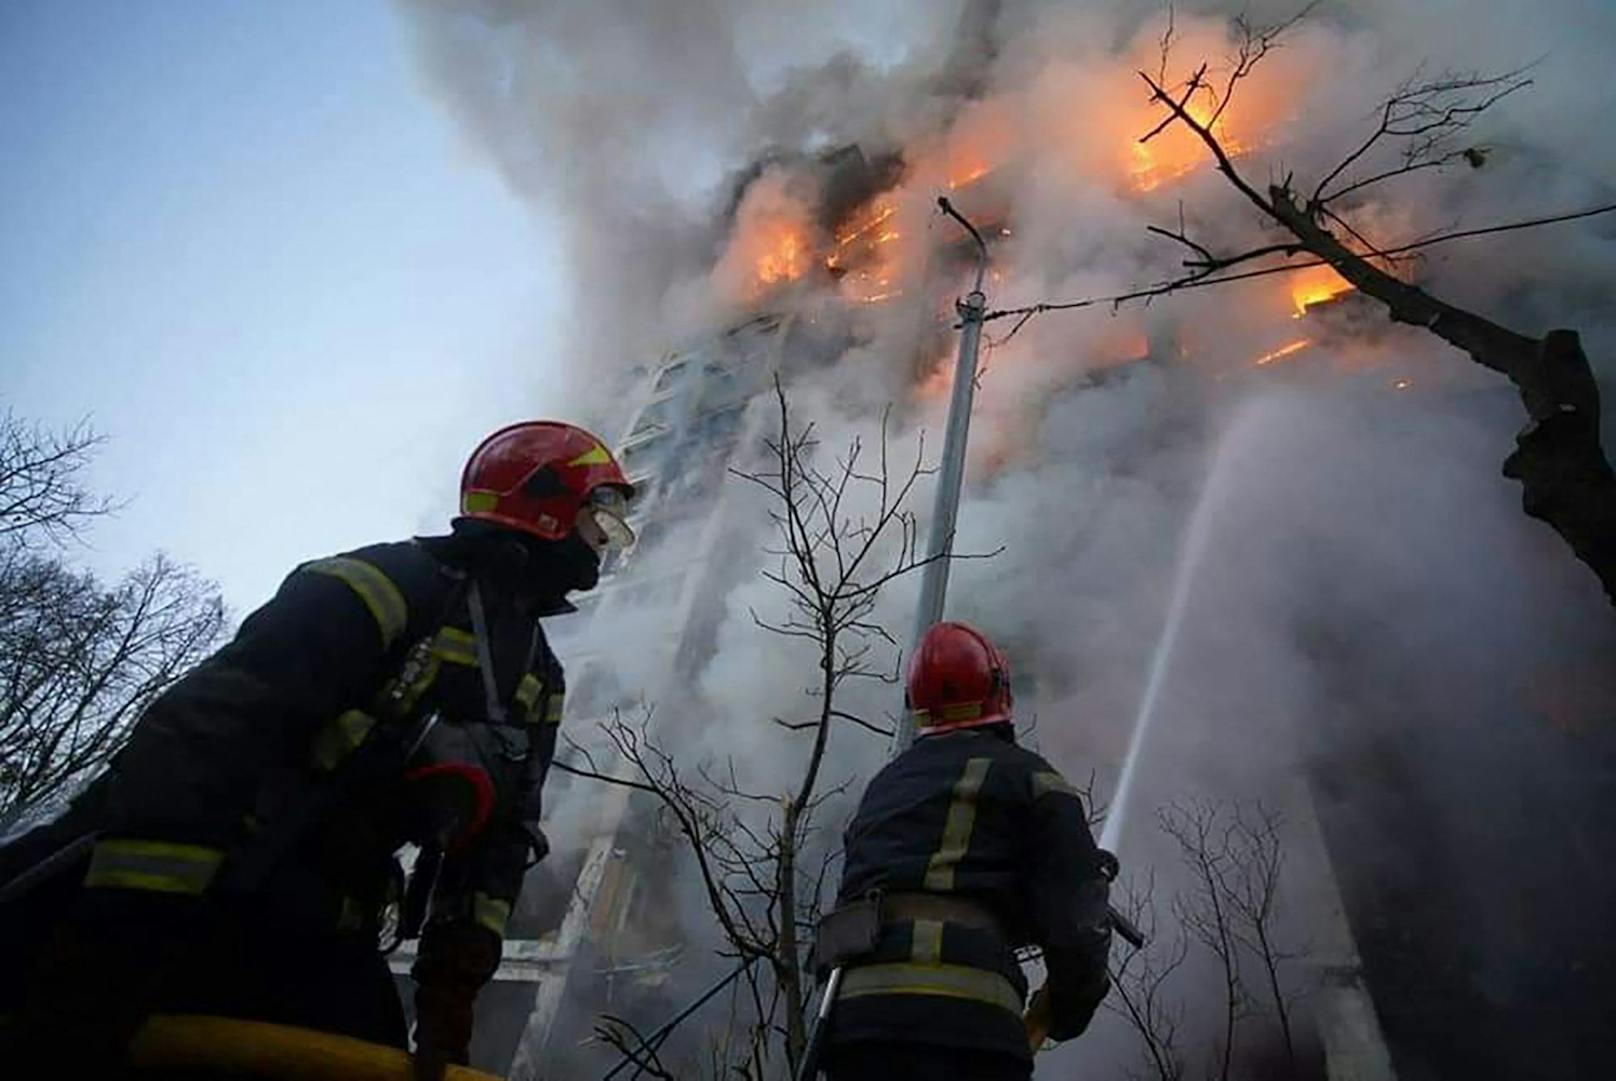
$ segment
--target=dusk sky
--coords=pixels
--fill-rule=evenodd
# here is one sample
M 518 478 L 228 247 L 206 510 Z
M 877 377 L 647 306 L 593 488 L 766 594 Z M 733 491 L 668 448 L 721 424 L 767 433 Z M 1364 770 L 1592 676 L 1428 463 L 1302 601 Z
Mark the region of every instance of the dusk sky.
M 298 560 L 438 527 L 452 509 L 457 467 L 483 433 L 502 422 L 564 409 L 546 372 L 563 331 L 552 323 L 564 298 L 545 224 L 512 197 L 418 84 L 402 19 L 382 0 L 341 3 L 174 0 L 158 3 L 33 0 L 0 9 L 0 236 L 0 402 L 19 416 L 59 428 L 85 416 L 107 437 L 90 479 L 96 490 L 129 502 L 120 515 L 95 526 L 83 562 L 111 578 L 159 548 L 219 581 L 237 616 L 257 606 Z

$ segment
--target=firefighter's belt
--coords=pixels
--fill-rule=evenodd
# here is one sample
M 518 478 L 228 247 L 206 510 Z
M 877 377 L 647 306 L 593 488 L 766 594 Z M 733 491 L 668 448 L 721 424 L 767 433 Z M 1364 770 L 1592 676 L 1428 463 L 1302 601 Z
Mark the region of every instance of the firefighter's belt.
M 811 962 L 815 970 L 821 973 L 839 967 L 873 952 L 879 939 L 884 915 L 884 898 L 878 893 L 841 906 L 822 917 L 816 930 Z
M 922 892 L 901 892 L 883 895 L 881 911 L 883 922 L 910 921 L 932 921 L 992 932 L 1002 939 L 1006 937 L 1002 924 L 993 913 L 980 903 L 961 896 Z
M 1022 1010 L 1022 997 L 1008 979 L 1000 973 L 966 966 L 935 963 L 896 962 L 849 968 L 842 980 L 838 1000 L 849 1000 L 869 996 L 903 995 L 930 996 L 972 1001 L 999 1008 L 1020 1017 Z
M 944 923 L 991 932 L 1003 940 L 1005 936 L 1001 922 L 984 905 L 964 897 L 924 892 L 901 892 L 890 894 L 875 894 L 839 907 L 822 918 L 818 927 L 812 954 L 812 965 L 821 973 L 867 956 L 875 950 L 882 928 L 903 921 L 923 921 L 933 925 L 937 934 Z

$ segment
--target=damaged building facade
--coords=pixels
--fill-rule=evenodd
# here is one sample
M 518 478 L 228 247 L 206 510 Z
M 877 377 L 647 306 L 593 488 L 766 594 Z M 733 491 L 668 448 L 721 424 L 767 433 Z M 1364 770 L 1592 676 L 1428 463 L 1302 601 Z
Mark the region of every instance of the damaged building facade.
M 1616 987 L 1616 958 L 1601 928 L 1616 905 L 1613 877 L 1598 856 L 1612 808 L 1607 705 L 1595 638 L 1561 628 L 1584 652 L 1564 675 L 1553 657 L 1519 659 L 1529 694 L 1488 693 L 1486 649 L 1454 650 L 1413 611 L 1398 626 L 1360 601 L 1399 554 L 1375 549 L 1350 571 L 1328 567 L 1275 621 L 1285 656 L 1307 672 L 1307 693 L 1270 746 L 1238 747 L 1252 732 L 1238 727 L 1171 749 L 1150 798 L 1170 799 L 1191 782 L 1285 803 L 1294 839 L 1288 893 L 1309 946 L 1299 1014 L 1309 1077 L 1424 1080 L 1453 1074 L 1572 1077 L 1611 1048 L 1604 1008 Z M 728 315 L 651 361 L 620 397 L 616 448 L 636 485 L 637 548 L 612 568 L 578 614 L 553 622 L 554 645 L 570 666 L 566 731 L 613 769 L 607 749 L 590 743 L 592 719 L 649 705 L 674 728 L 704 708 L 695 690 L 716 649 L 729 594 L 756 569 L 755 528 L 731 470 L 752 467 L 777 375 L 787 386 L 856 367 L 894 403 L 904 423 L 937 431 L 955 350 L 954 305 L 973 257 L 969 241 L 930 213 L 936 194 L 947 194 L 988 238 L 992 299 L 1016 260 L 1037 266 L 1013 284 L 1057 297 L 1109 290 L 1108 263 L 1138 268 L 1137 244 L 1083 235 L 1022 238 L 1039 185 L 1009 180 L 992 138 L 960 137 L 901 150 L 873 142 L 817 154 L 773 152 L 743 172 L 718 216 L 724 241 L 712 269 Z M 1058 410 L 1068 431 L 1054 445 L 1090 467 L 1088 430 L 1103 432 L 1108 486 L 1089 504 L 1080 483 L 1043 499 L 1064 520 L 1032 543 L 1113 543 L 1152 574 L 1171 581 L 1227 416 L 1255 390 L 1322 383 L 1351 389 L 1365 458 L 1390 445 L 1425 453 L 1423 425 L 1442 415 L 1493 425 L 1515 408 L 1506 391 L 1443 382 L 1409 334 L 1388 327 L 1382 310 L 1324 266 L 1184 306 L 1096 313 L 1079 325 L 1040 320 L 1011 342 L 1012 321 L 991 324 L 984 358 L 981 396 L 962 522 L 973 529 L 972 497 L 1002 516 L 1019 471 L 1049 474 L 1062 462 L 1030 462 L 1023 448 Z M 686 941 L 672 903 L 681 852 L 651 800 L 556 771 L 545 794 L 556 854 L 532 872 L 497 981 L 480 1006 L 479 1063 L 523 1079 L 586 1072 L 611 1061 L 590 1033 L 599 1014 L 671 1018 L 701 989 L 712 959 Z M 1053 721 L 1113 661 L 1129 690 L 1141 682 L 1165 596 L 1143 588 L 1144 646 L 1111 594 L 1074 598 L 1056 620 L 1005 621 L 1021 713 L 1052 743 Z M 1125 124 L 1086 108 L 1070 141 L 1103 188 L 1084 225 L 1148 200 L 1153 221 L 1171 222 L 1172 202 L 1211 167 L 1167 140 L 1140 148 L 1150 112 L 1139 102 Z M 1528 594 L 1553 578 L 1549 555 L 1510 538 L 1488 552 L 1522 579 L 1488 594 L 1458 574 L 1440 586 L 1498 624 L 1530 611 L 1553 623 Z M 1000 5 L 966 4 L 959 50 L 937 82 L 954 87 L 959 133 L 979 114 L 988 79 L 983 42 Z M 1123 758 L 1134 701 L 1120 696 L 1067 749 L 1106 778 Z M 1073 664 L 1075 625 L 1110 621 L 1135 655 Z M 950 614 L 993 617 L 980 579 L 961 573 L 950 599 Z M 1400 542 L 1420 540 L 1406 522 L 1374 505 L 1350 511 Z M 1020 563 L 1021 587 L 998 592 L 1028 607 L 1049 589 Z M 1294 548 L 1329 548 L 1301 522 L 1279 517 L 1272 532 L 1295 531 Z M 1125 864 L 1168 869 L 1174 854 L 1129 845 Z M 1248 626 L 1200 611 L 1206 638 L 1239 637 Z M 1412 519 L 1423 496 L 1391 476 L 1396 514 Z M 1065 152 L 1023 151 L 1046 174 L 1072 166 Z M 1214 697 L 1189 688 L 1181 713 L 1217 715 Z M 1098 137 L 1116 135 L 1115 158 L 1093 165 Z M 1242 154 L 1261 149 L 1266 133 L 1238 130 Z M 1224 685 L 1261 683 L 1206 664 Z M 1193 466 L 1161 470 L 1164 445 Z M 1088 400 L 1137 413 L 1085 413 Z M 1114 395 L 1118 385 L 1165 389 Z M 1055 579 L 1053 557 L 1036 571 Z

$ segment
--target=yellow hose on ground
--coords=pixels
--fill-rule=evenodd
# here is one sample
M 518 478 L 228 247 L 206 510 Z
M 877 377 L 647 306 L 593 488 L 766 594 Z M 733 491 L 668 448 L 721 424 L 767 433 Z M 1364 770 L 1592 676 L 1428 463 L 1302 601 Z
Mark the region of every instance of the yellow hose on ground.
M 289 1026 L 212 1016 L 157 1014 L 148 1019 L 131 1046 L 131 1059 L 138 1073 L 157 1075 L 217 1074 L 268 1081 L 412 1081 L 410 1056 L 400 1050 L 342 1036 Z M 461 1066 L 449 1066 L 445 1081 L 500 1081 L 492 1075 Z

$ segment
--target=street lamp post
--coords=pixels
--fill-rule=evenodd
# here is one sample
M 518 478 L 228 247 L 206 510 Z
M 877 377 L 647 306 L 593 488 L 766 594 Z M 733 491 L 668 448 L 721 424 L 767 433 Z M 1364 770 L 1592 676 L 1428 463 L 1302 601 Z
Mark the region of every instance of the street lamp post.
M 961 335 L 930 529 L 910 656 L 924 632 L 943 617 L 945 597 L 963 475 L 980 340 L 987 303 L 982 288 L 987 259 L 986 244 L 978 230 L 944 197 L 938 197 L 939 210 L 958 221 L 972 236 L 979 250 L 974 289 L 955 305 L 961 320 Z M 900 715 L 890 753 L 899 754 L 914 740 L 915 724 L 906 704 Z

